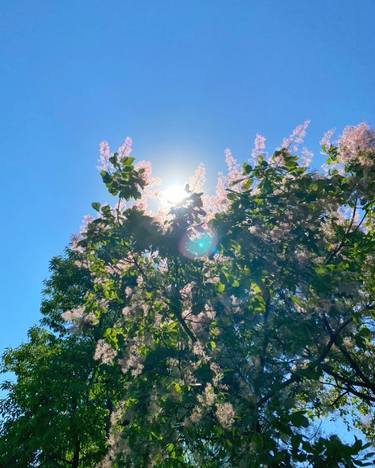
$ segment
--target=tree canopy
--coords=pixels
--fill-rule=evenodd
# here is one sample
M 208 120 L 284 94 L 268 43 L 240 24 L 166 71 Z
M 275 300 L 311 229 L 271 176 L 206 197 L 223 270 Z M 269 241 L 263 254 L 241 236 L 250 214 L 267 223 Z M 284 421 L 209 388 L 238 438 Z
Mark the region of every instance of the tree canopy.
M 321 141 L 326 160 L 325 171 L 309 170 L 307 150 L 297 152 L 307 125 L 303 124 L 268 157 L 262 136 L 256 137 L 252 163 L 240 166 L 227 150 L 228 174 L 219 178 L 215 195 L 203 193 L 204 170 L 201 165 L 187 186 L 181 202 L 158 206 L 157 181 L 148 162 L 134 162 L 130 138 L 113 154 L 106 143 L 101 144 L 100 174 L 110 194 L 117 198 L 113 206 L 93 202 L 97 217 L 87 217 L 79 235 L 75 236 L 63 256 L 52 259 L 50 279 L 46 280 L 40 325 L 30 330 L 28 343 L 4 352 L 2 371 L 15 373 L 15 380 L 3 380 L 4 397 L 1 403 L 0 466 L 207 467 L 373 466 L 375 379 L 375 227 L 375 132 L 364 124 L 347 128 L 335 143 L 330 133 Z M 351 444 L 321 433 L 316 423 L 321 418 L 334 413 L 350 417 L 370 443 L 357 439 Z

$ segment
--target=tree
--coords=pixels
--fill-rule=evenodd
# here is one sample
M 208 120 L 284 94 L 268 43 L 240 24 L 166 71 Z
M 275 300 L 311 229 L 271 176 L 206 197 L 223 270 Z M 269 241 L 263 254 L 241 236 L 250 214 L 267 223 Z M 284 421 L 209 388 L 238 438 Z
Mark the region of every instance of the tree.
M 155 192 L 149 164 L 133 162 L 129 138 L 113 155 L 106 143 L 101 145 L 101 176 L 110 193 L 118 198 L 114 207 L 92 203 L 99 216 L 87 219 L 78 237 L 74 238 L 64 258 L 54 259 L 42 311 L 47 329 L 33 329 L 29 343 L 5 354 L 4 370 L 16 372 L 17 382 L 7 384 L 10 391 L 1 408 L 5 419 L 0 442 L 8 459 L 23 466 L 93 465 L 100 459 L 101 466 L 246 466 L 367 466 L 372 464 L 369 445 L 359 440 L 347 445 L 336 436 L 324 437 L 316 430 L 315 419 L 334 411 L 353 412 L 354 422 L 374 441 L 375 368 L 374 363 L 375 303 L 374 256 L 375 132 L 365 124 L 346 128 L 336 144 L 331 144 L 327 134 L 321 146 L 327 157 L 327 174 L 310 171 L 295 153 L 307 127 L 305 122 L 266 160 L 263 137 L 257 135 L 253 166 L 245 162 L 241 170 L 229 151 L 226 156 L 228 175 L 219 179 L 216 196 L 205 195 L 201 190 L 204 174 L 201 166 L 187 188 L 184 200 L 156 214 L 146 205 Z M 30 445 L 20 442 L 30 433 Z M 66 391 L 59 393 L 63 381 Z M 38 403 L 39 390 L 44 400 Z

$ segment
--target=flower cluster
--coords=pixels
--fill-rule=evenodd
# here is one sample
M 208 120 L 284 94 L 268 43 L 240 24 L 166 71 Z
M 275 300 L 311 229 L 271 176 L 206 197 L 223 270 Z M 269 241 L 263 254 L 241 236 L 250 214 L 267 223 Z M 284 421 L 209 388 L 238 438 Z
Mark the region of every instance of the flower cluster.
M 189 190 L 194 193 L 200 193 L 204 191 L 204 185 L 206 181 L 206 170 L 204 165 L 203 164 L 199 164 L 194 173 L 193 176 L 190 177 L 188 181 L 189 186 Z
M 233 407 L 231 403 L 228 402 L 220 404 L 217 404 L 216 409 L 216 416 L 219 422 L 224 428 L 228 428 L 232 426 L 235 420 L 236 413 L 235 412 Z
M 256 134 L 256 136 L 254 142 L 254 147 L 251 154 L 254 162 L 256 164 L 260 155 L 264 154 L 265 150 L 265 144 L 266 138 L 260 134 Z
M 375 131 L 366 124 L 362 123 L 355 127 L 346 127 L 343 132 L 338 144 L 339 152 L 338 161 L 344 164 L 356 159 L 362 166 L 370 166 L 374 164 L 375 158 Z
M 117 353 L 105 340 L 101 339 L 97 341 L 94 357 L 95 360 L 98 360 L 105 364 L 112 364 L 115 357 L 116 357 Z
M 311 121 L 307 120 L 295 128 L 289 137 L 283 139 L 282 144 L 282 148 L 289 149 L 294 144 L 292 150 L 296 152 L 299 144 L 303 143 L 306 132 L 310 122 Z

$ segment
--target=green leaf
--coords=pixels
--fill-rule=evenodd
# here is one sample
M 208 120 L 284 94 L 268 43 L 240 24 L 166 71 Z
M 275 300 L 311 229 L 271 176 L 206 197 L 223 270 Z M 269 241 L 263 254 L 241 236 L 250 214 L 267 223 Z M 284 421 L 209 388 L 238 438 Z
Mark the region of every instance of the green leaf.
M 125 157 L 127 158 L 123 158 L 121 161 L 124 166 L 131 166 L 133 163 L 135 158 L 131 157 Z
M 219 282 L 218 284 L 217 282 L 216 288 L 218 292 L 219 293 L 223 293 L 225 290 L 225 284 L 221 282 Z
M 93 202 L 91 206 L 92 206 L 93 209 L 99 212 L 101 207 L 101 204 L 98 202 Z
M 309 425 L 310 424 L 308 419 L 304 416 L 304 412 L 295 412 L 290 415 L 290 420 L 293 425 L 297 427 L 308 427 Z
M 244 174 L 251 174 L 249 173 L 253 170 L 252 169 L 251 165 L 246 162 L 244 162 L 242 167 L 243 169 Z

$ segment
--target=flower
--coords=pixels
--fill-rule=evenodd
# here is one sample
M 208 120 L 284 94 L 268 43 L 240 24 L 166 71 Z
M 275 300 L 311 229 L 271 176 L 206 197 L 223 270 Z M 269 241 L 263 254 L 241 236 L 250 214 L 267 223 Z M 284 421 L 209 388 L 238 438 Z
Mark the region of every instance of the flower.
M 210 221 L 217 213 L 221 211 L 225 211 L 229 206 L 227 195 L 227 188 L 226 179 L 223 174 L 219 174 L 217 181 L 215 194 L 205 194 L 202 196 L 203 210 L 207 213 L 206 218 L 206 222 Z
M 235 416 L 235 412 L 233 407 L 231 403 L 226 402 L 226 403 L 216 405 L 216 416 L 220 424 L 225 428 L 229 428 L 234 422 Z
M 126 297 L 130 297 L 133 291 L 132 288 L 131 289 L 128 285 L 125 289 L 125 295 Z
M 321 146 L 323 147 L 323 146 L 327 149 L 329 149 L 331 146 L 331 139 L 335 131 L 335 129 L 330 129 L 325 133 L 320 141 Z
M 254 147 L 252 151 L 252 156 L 255 164 L 256 162 L 257 164 L 257 160 L 260 155 L 264 153 L 265 148 L 265 144 L 266 138 L 260 134 L 256 134 L 254 142 Z
M 199 193 L 203 192 L 206 179 L 206 175 L 205 177 L 206 171 L 205 167 L 203 164 L 199 164 L 194 173 L 193 176 L 190 177 L 188 182 L 190 191 L 195 193 Z
M 82 220 L 80 230 L 80 235 L 85 235 L 87 232 L 89 224 L 95 219 L 90 215 L 85 215 Z
M 196 406 L 193 410 L 193 411 L 189 418 L 192 423 L 196 423 L 200 421 L 202 417 L 202 412 L 201 408 L 197 407 Z
M 131 375 L 134 377 L 136 377 L 142 373 L 144 366 L 142 363 L 138 363 L 135 368 L 131 370 Z
M 81 236 L 76 234 L 73 234 L 71 237 L 71 250 L 74 252 L 81 254 L 83 254 L 85 251 L 84 247 L 83 247 L 78 244 Z
M 301 154 L 302 160 L 302 164 L 307 167 L 308 166 L 310 165 L 313 157 L 313 152 L 304 147 L 302 150 Z
M 233 156 L 230 149 L 226 149 L 224 152 L 225 156 L 225 161 L 228 169 L 227 178 L 227 183 L 230 187 L 235 182 L 242 178 L 243 176 L 242 172 L 236 160 Z
M 80 308 L 73 309 L 69 311 L 66 311 L 60 315 L 65 321 L 70 321 L 80 319 L 83 317 L 84 313 L 84 309 L 82 307 L 78 307 Z
M 131 153 L 132 151 L 132 145 L 133 143 L 131 138 L 130 137 L 126 137 L 124 141 L 120 146 L 118 149 L 118 154 L 120 158 L 124 158 L 128 157 Z
M 192 292 L 194 286 L 194 282 L 189 282 L 191 283 L 187 283 L 184 287 L 180 289 L 180 294 L 183 299 L 187 299 L 191 298 Z
M 107 141 L 101 141 L 99 145 L 99 163 L 98 168 L 100 171 L 105 170 L 103 171 L 108 171 L 110 167 L 110 164 L 109 159 L 111 155 L 111 153 L 109 145 Z
M 338 146 L 339 150 L 337 161 L 345 164 L 356 159 L 361 165 L 366 166 L 370 165 L 374 163 L 374 155 L 369 153 L 375 153 L 375 131 L 369 127 L 366 123 L 362 123 L 355 127 L 346 127 L 343 132 L 342 136 L 340 137 Z
M 216 395 L 213 387 L 211 383 L 208 383 L 205 388 L 203 395 L 198 395 L 197 400 L 204 406 L 211 406 L 215 403 L 216 397 Z
M 293 143 L 297 145 L 298 144 L 303 143 L 305 135 L 306 135 L 306 131 L 310 123 L 310 119 L 303 122 L 303 123 L 296 127 L 288 138 L 284 138 L 282 144 L 282 148 L 289 149 L 290 147 Z M 295 151 L 299 148 L 293 148 L 294 152 Z
M 150 161 L 143 160 L 138 162 L 134 166 L 136 170 L 143 170 L 140 174 L 143 180 L 145 185 L 141 192 L 141 197 L 134 202 L 134 206 L 140 210 L 144 211 L 148 214 L 152 214 L 148 209 L 149 205 L 149 201 L 153 198 L 159 198 L 159 191 L 157 188 L 161 183 L 161 179 L 156 177 L 152 177 L 152 165 Z
M 107 364 L 111 364 L 113 361 L 117 353 L 107 342 L 102 339 L 100 339 L 97 343 L 95 351 L 94 358 L 95 360 L 99 360 L 103 363 Z
M 149 185 L 152 181 L 152 165 L 150 161 L 142 160 L 135 164 L 135 169 L 138 170 L 142 169 L 143 170 L 142 175 L 142 177 L 146 185 Z
M 193 354 L 197 356 L 205 357 L 206 355 L 204 348 L 201 342 L 197 341 L 193 344 Z

